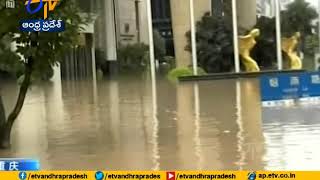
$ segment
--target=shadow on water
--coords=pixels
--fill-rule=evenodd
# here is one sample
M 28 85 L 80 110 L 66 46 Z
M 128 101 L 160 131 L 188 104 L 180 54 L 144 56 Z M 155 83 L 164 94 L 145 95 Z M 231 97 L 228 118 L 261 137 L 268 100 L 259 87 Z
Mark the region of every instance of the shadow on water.
M 315 164 L 320 159 L 312 159 L 318 149 L 319 122 L 316 108 L 295 107 L 283 109 L 261 109 L 258 80 L 228 80 L 173 84 L 163 79 L 158 79 L 156 85 L 156 91 L 152 90 L 150 77 L 125 77 L 117 79 L 97 81 L 96 88 L 91 81 L 82 80 L 74 81 L 62 81 L 62 83 L 46 83 L 35 85 L 31 88 L 22 112 L 14 127 L 11 150 L 0 151 L 0 157 L 28 157 L 40 159 L 43 169 L 85 169 L 92 170 L 97 169 L 136 170 L 157 169 L 166 170 L 178 169 L 185 170 L 195 169 L 212 170 L 241 170 L 276 169 L 304 168 L 304 163 Z M 13 105 L 17 90 L 17 85 L 7 82 L 3 90 L 3 97 L 7 110 Z M 292 160 L 293 156 L 302 163 L 297 164 Z

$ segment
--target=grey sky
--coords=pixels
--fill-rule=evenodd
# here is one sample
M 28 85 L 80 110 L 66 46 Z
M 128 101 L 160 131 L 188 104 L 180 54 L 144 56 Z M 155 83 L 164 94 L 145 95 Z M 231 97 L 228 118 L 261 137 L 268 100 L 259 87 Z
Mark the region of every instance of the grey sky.
M 318 4 L 318 0 L 306 0 L 306 1 L 311 3 L 315 8 L 317 8 L 319 3 Z

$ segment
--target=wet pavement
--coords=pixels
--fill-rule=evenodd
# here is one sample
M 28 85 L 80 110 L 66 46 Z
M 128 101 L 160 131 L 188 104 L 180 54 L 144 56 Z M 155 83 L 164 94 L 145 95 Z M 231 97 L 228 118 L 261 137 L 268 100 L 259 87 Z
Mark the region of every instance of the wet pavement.
M 151 80 L 147 78 L 121 78 L 117 80 L 102 80 L 94 84 L 90 81 L 65 81 L 61 83 L 54 83 L 36 84 L 31 88 L 22 112 L 14 127 L 11 150 L 0 151 L 0 157 L 26 157 L 40 159 L 42 168 L 47 170 L 78 169 L 94 170 L 99 169 L 128 170 L 198 170 L 319 170 L 318 166 L 320 159 L 320 106 L 314 105 L 304 105 L 273 108 L 262 108 L 260 103 L 259 82 L 255 79 L 207 81 L 196 83 L 186 83 L 174 84 L 162 79 L 157 81 L 156 91 L 152 91 Z M 6 83 L 2 90 L 3 97 L 7 111 L 12 107 L 18 89 L 14 83 Z

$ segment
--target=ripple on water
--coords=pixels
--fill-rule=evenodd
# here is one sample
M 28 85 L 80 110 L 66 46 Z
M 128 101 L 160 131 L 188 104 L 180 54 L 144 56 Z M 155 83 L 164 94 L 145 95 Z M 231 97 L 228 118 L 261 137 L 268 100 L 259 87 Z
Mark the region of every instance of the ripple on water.
M 268 110 L 267 114 L 265 114 L 264 133 L 267 151 L 264 160 L 266 163 L 266 169 L 277 170 L 280 168 L 286 170 L 319 170 L 318 163 L 320 161 L 320 157 L 318 154 L 320 151 L 320 121 L 319 117 L 320 113 L 317 107 L 302 108 L 295 108 L 282 110 L 281 109 L 275 110 Z M 277 123 L 267 118 L 271 116 L 272 117 L 278 116 Z

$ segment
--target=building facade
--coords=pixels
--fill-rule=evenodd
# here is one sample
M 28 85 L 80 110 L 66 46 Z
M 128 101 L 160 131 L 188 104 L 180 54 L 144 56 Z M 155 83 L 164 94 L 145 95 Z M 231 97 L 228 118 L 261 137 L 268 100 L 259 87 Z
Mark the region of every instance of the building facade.
M 117 69 L 112 67 L 117 64 L 117 48 L 120 44 L 137 43 L 142 42 L 148 44 L 147 8 L 147 0 L 93 0 L 89 1 L 83 0 L 79 0 L 82 8 L 89 12 L 96 14 L 97 18 L 95 22 L 94 44 L 96 49 L 100 52 L 100 57 L 96 57 L 102 59 L 110 64 L 111 69 Z M 152 16 L 154 29 L 158 30 L 161 36 L 165 39 L 166 43 L 167 55 L 175 56 L 177 67 L 186 67 L 191 65 L 191 53 L 186 50 L 187 42 L 186 33 L 191 30 L 190 19 L 190 6 L 189 1 L 183 0 L 151 0 L 152 4 Z M 252 28 L 256 24 L 257 4 L 257 0 L 237 0 L 238 19 L 238 23 L 240 27 L 248 29 Z M 211 13 L 214 15 L 223 15 L 223 11 L 225 0 L 196 0 L 194 4 L 195 23 L 200 20 L 205 13 Z
M 69 53 L 61 65 L 61 70 L 62 78 L 69 79 L 78 79 L 87 78 L 90 76 L 95 76 L 96 65 L 106 74 L 114 74 L 118 72 L 118 67 L 117 50 L 119 46 L 123 44 L 144 43 L 148 43 L 148 35 L 146 10 L 146 0 L 76 0 L 84 17 L 90 14 L 91 21 L 79 32 L 79 37 L 78 46 Z
M 139 43 L 148 43 L 148 38 L 147 17 L 146 0 L 89 0 L 91 1 L 84 0 L 80 0 L 80 6 L 84 11 L 92 14 L 96 17 L 95 21 L 94 30 L 94 43 L 96 54 L 97 64 L 101 66 L 104 72 L 111 73 L 116 73 L 118 69 L 117 66 L 117 50 L 120 45 Z
M 148 33 L 147 28 L 146 4 L 146 0 L 116 0 L 112 2 L 114 2 L 115 10 L 115 20 L 117 25 L 116 30 L 117 37 L 118 41 L 118 43 L 124 43 L 122 44 L 131 43 L 135 43 L 140 42 L 147 43 L 148 41 L 148 36 L 147 38 Z
M 175 15 L 180 12 L 175 12 L 171 10 L 177 10 L 171 8 L 171 4 L 174 5 L 182 2 L 176 2 L 169 0 L 151 0 L 152 4 L 152 14 L 153 28 L 159 32 L 161 36 L 165 39 L 166 43 L 166 52 L 168 56 L 175 56 L 175 52 L 174 37 L 173 29 L 175 29 L 176 35 L 175 37 L 178 38 L 181 36 L 185 36 L 185 32 L 181 32 L 179 36 L 177 28 L 177 24 L 182 18 L 175 20 L 175 25 L 173 28 L 172 19 L 172 15 Z M 197 16 L 201 17 L 204 13 L 212 11 L 215 15 L 219 16 L 223 16 L 223 0 L 212 0 L 212 4 L 209 1 L 205 2 L 197 1 L 194 5 L 197 11 Z M 179 11 L 184 12 L 189 10 L 189 1 L 183 1 L 183 5 L 182 3 Z M 178 55 L 182 53 L 190 53 L 188 52 L 183 52 L 183 45 L 180 47 L 176 47 L 182 49 L 177 51 Z M 183 21 L 186 27 L 190 26 L 190 22 L 186 21 Z M 198 9 L 200 4 L 203 4 L 202 8 Z M 176 43 L 176 46 L 180 46 L 179 43 Z M 183 6 L 184 10 L 181 10 Z M 210 8 L 210 3 L 212 7 Z M 190 18 L 186 16 L 185 18 Z M 215 4 L 215 6 L 212 5 Z

